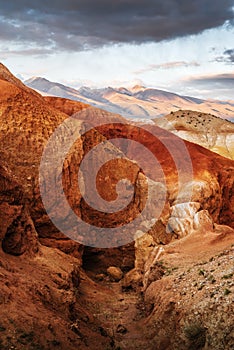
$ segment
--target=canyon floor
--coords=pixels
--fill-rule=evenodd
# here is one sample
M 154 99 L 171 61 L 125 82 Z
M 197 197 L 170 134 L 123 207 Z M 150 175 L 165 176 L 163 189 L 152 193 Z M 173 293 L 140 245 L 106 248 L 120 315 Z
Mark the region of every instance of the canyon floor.
M 2 308 L 0 325 L 1 349 L 14 349 L 18 350 L 29 349 L 127 349 L 131 350 L 136 349 L 222 349 L 232 349 L 234 344 L 233 330 L 234 260 L 233 232 L 229 227 L 216 227 L 215 233 L 207 233 L 192 235 L 168 245 L 159 257 L 157 265 L 163 272 L 160 278 L 152 282 L 144 292 L 142 286 L 135 288 L 134 284 L 124 287 L 124 279 L 118 282 L 111 281 L 106 272 L 108 265 L 108 258 L 103 260 L 101 265 L 93 264 L 92 259 L 75 274 L 74 266 L 80 265 L 77 260 L 51 248 L 40 247 L 40 253 L 34 258 L 12 257 L 1 252 L 0 277 L 2 282 L 1 299 Z
M 207 321 L 212 310 L 219 309 L 224 311 L 224 315 L 215 322 L 220 322 L 221 328 L 217 327 L 216 332 L 220 332 L 223 342 L 231 349 L 234 343 L 233 333 L 231 333 L 234 307 L 233 303 L 234 281 L 233 283 L 234 265 L 233 231 L 226 228 L 218 228 L 215 234 L 210 233 L 191 236 L 167 246 L 158 260 L 158 264 L 163 270 L 163 276 L 157 281 L 153 282 L 145 293 L 139 289 L 134 291 L 131 285 L 125 290 L 122 282 L 116 283 L 106 281 L 93 283 L 90 279 L 81 283 L 80 290 L 83 301 L 95 309 L 95 314 L 101 325 L 115 341 L 116 348 L 133 350 L 137 349 L 183 349 L 192 348 L 194 345 L 188 335 L 186 340 L 186 327 L 200 327 L 206 329 L 206 348 L 215 349 L 215 345 L 212 341 L 213 327 Z M 88 271 L 89 276 L 95 278 L 101 271 Z M 223 336 L 222 331 L 226 326 L 227 335 Z M 157 330 L 160 326 L 159 333 L 165 333 L 159 337 Z M 181 336 L 175 335 L 176 330 Z M 178 323 L 174 322 L 176 317 Z M 224 317 L 223 324 L 221 318 Z M 197 345 L 197 349 L 202 348 Z

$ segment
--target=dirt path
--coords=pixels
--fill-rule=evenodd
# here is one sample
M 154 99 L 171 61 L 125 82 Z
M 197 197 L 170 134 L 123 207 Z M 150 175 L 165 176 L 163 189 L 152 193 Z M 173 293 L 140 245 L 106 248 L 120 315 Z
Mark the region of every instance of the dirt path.
M 101 332 L 107 332 L 110 337 L 114 340 L 116 350 L 138 350 L 147 349 L 147 340 L 143 339 L 142 324 L 144 316 L 144 310 L 142 306 L 141 297 L 135 291 L 126 292 L 122 292 L 121 283 L 107 282 L 96 283 L 91 280 L 84 280 L 81 285 L 81 291 L 84 299 L 83 301 L 88 309 L 92 312 L 94 317 L 99 321 Z

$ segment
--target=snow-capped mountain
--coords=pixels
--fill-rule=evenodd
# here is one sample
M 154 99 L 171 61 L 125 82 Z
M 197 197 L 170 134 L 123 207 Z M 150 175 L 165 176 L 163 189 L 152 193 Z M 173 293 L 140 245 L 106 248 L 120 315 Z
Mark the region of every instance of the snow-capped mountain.
M 192 110 L 205 113 L 210 113 L 220 117 L 234 121 L 234 101 L 203 100 L 187 96 L 181 96 L 175 93 L 160 90 L 137 85 L 131 88 L 122 87 L 116 88 L 109 87 L 101 89 L 94 89 L 87 87 L 83 87 L 76 89 L 38 77 L 35 77 L 25 81 L 25 84 L 43 94 L 67 98 L 80 101 L 107 110 L 111 112 L 120 114 L 125 117 L 130 118 L 151 119 L 163 116 L 173 111 L 176 111 L 181 109 Z

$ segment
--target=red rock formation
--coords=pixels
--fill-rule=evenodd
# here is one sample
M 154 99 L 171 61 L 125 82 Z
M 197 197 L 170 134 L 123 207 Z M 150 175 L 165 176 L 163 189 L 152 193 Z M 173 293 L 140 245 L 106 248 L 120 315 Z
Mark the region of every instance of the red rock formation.
M 26 89 L 21 89 L 20 84 L 14 84 L 14 78 L 9 77 L 7 72 L 7 80 L 0 80 L 1 120 L 1 148 L 2 158 L 17 177 L 29 199 L 30 203 L 30 211 L 34 221 L 42 243 L 63 249 L 65 252 L 69 252 L 79 256 L 79 246 L 74 242 L 69 241 L 58 229 L 53 226 L 45 212 L 40 198 L 39 183 L 39 168 L 44 148 L 50 136 L 62 122 L 68 118 L 68 116 L 54 108 L 35 94 L 29 94 Z M 99 218 L 85 202 L 82 202 L 78 192 L 74 190 L 75 185 L 69 186 L 76 183 L 77 171 L 83 156 L 98 143 L 104 139 L 102 135 L 95 130 L 79 138 L 65 160 L 63 169 L 55 169 L 55 173 L 50 174 L 52 179 L 56 172 L 56 179 L 63 176 L 63 183 L 67 197 L 73 209 L 89 222 L 90 218 L 95 216 L 94 220 L 91 221 L 102 227 L 105 215 L 99 213 Z M 110 176 L 109 186 L 103 195 L 109 196 L 112 190 L 112 197 L 114 193 L 113 189 L 119 178 L 111 169 L 104 169 L 99 175 L 99 188 L 103 190 L 103 178 Z M 130 209 L 117 219 L 117 215 L 109 215 L 109 222 L 105 219 L 106 225 L 111 225 L 116 221 L 115 225 L 119 225 L 122 221 L 134 216 L 140 201 L 140 189 L 137 198 Z M 136 183 L 139 170 L 137 166 L 129 164 L 128 169 L 120 164 L 122 161 L 118 161 L 117 168 L 123 168 L 123 173 L 128 174 L 131 182 Z M 60 139 L 66 139 L 67 135 L 67 130 L 65 126 L 60 135 Z M 52 202 L 57 203 L 56 193 L 50 193 Z M 102 111 L 94 110 L 105 118 L 106 114 L 110 118 L 109 114 Z M 58 151 L 55 144 L 52 152 L 55 156 Z M 88 107 L 79 103 L 79 110 Z M 62 219 L 64 216 L 63 208 L 59 208 Z M 82 121 L 79 124 L 81 129 L 85 127 Z M 110 148 L 114 154 L 114 147 L 110 144 Z
M 189 156 L 189 162 L 185 162 L 181 155 L 181 140 L 156 126 L 126 125 L 122 117 L 62 99 L 43 98 L 25 88 L 0 65 L 0 124 L 1 158 L 8 168 L 0 167 L 0 277 L 1 281 L 0 300 L 1 307 L 0 330 L 1 334 L 0 347 L 4 350 L 17 347 L 21 350 L 36 348 L 53 350 L 54 346 L 69 350 L 80 349 L 114 348 L 133 349 L 164 349 L 173 350 L 177 347 L 186 350 L 194 346 L 192 340 L 183 338 L 186 322 L 201 321 L 202 345 L 207 338 L 213 348 L 229 350 L 233 344 L 231 336 L 231 295 L 233 287 L 229 280 L 233 276 L 230 246 L 233 241 L 233 231 L 227 226 L 218 226 L 217 222 L 231 226 L 233 222 L 233 162 L 189 142 L 182 143 Z M 109 250 L 86 247 L 82 263 L 83 247 L 67 238 L 52 224 L 42 204 L 39 188 L 39 168 L 43 151 L 50 137 L 61 123 L 73 112 L 80 112 L 76 115 L 78 139 L 66 154 L 62 169 L 46 170 L 53 186 L 62 180 L 67 200 L 76 213 L 88 222 L 96 225 L 121 228 L 121 224 L 130 221 L 142 210 L 147 199 L 148 189 L 152 191 L 152 198 L 155 209 L 163 203 L 161 215 L 147 235 L 140 236 L 149 229 L 147 219 L 137 230 L 136 244 Z M 110 202 L 117 197 L 116 184 L 123 178 L 129 178 L 133 188 L 133 197 L 128 207 L 117 215 L 96 212 L 82 197 L 77 185 L 77 173 L 84 156 L 104 141 L 107 153 L 120 157 L 111 161 L 100 153 L 90 161 L 91 171 L 101 156 L 104 164 L 98 171 L 95 184 L 102 198 Z M 128 293 L 121 292 L 121 283 L 112 285 L 106 270 L 111 266 L 119 268 L 124 272 L 123 286 Z M 151 156 L 146 155 L 141 167 L 133 161 L 143 150 L 124 140 L 141 142 L 158 161 L 158 166 L 153 165 Z M 65 221 L 69 213 L 61 206 L 59 194 L 49 191 L 52 206 Z M 64 150 L 56 148 L 72 129 L 66 123 L 51 150 L 52 159 Z M 93 186 L 90 177 L 84 185 L 85 190 Z M 162 186 L 163 176 L 167 185 L 167 194 Z M 190 164 L 192 167 L 192 178 L 187 176 Z M 223 334 L 217 331 L 220 325 L 226 330 Z M 86 129 L 94 122 L 96 126 L 91 131 Z M 53 248 L 38 244 L 37 231 L 40 237 L 40 242 Z M 84 165 L 83 174 L 90 172 L 89 168 Z M 81 270 L 81 264 L 94 281 Z M 132 289 L 140 290 L 144 296 L 134 293 Z M 157 216 L 149 206 L 148 214 Z M 179 189 L 178 176 L 183 184 Z M 175 235 L 184 238 L 175 241 Z M 204 338 L 204 328 L 209 336 Z M 71 255 L 66 254 L 54 248 L 58 248 Z M 202 260 L 202 269 L 197 267 Z M 164 247 L 159 247 L 157 243 L 163 243 Z
M 39 248 L 37 234 L 32 220 L 29 213 L 27 200 L 20 185 L 16 181 L 11 173 L 5 168 L 7 167 L 0 166 L 0 239 L 3 251 L 9 254 L 16 255 L 21 255 L 24 253 L 31 255 L 35 254 Z
M 46 98 L 45 99 L 54 106 L 59 108 L 59 110 L 64 112 L 69 111 L 69 114 L 76 113 L 78 119 L 91 123 L 98 120 L 98 124 L 103 124 L 96 129 L 106 138 L 123 137 L 127 139 L 134 140 L 141 143 L 154 154 L 163 170 L 163 175 L 160 169 L 155 168 L 150 162 L 150 159 L 145 159 L 144 168 L 145 173 L 153 179 L 158 181 L 162 180 L 162 175 L 166 176 L 167 183 L 169 190 L 171 204 L 176 198 L 176 187 L 178 176 L 178 165 L 175 164 L 173 157 L 179 160 L 182 156 L 181 153 L 181 143 L 178 143 L 178 138 L 167 132 L 155 126 L 149 125 L 129 125 L 126 120 L 123 125 L 119 124 L 119 129 L 115 123 L 120 123 L 123 121 L 123 117 L 102 112 L 94 108 L 90 108 L 81 112 L 79 102 L 56 98 Z M 233 187 L 233 162 L 228 160 L 201 147 L 190 142 L 185 141 L 183 144 L 186 148 L 191 159 L 193 175 L 193 182 L 187 185 L 187 190 L 193 188 L 191 201 L 200 202 L 202 209 L 208 209 L 214 220 L 221 223 L 225 223 L 232 226 L 234 221 L 232 208 L 234 207 L 232 191 Z M 135 145 L 131 147 L 126 143 L 125 150 L 125 155 L 130 159 L 135 159 L 139 150 Z M 186 163 L 189 167 L 188 163 L 181 161 L 181 165 L 184 169 L 180 169 L 183 174 L 182 177 L 185 176 L 183 186 L 186 182 Z M 183 202 L 185 196 L 186 188 L 180 195 L 178 201 Z M 173 149 L 173 155 L 169 154 Z M 118 146 L 121 144 L 114 143 Z

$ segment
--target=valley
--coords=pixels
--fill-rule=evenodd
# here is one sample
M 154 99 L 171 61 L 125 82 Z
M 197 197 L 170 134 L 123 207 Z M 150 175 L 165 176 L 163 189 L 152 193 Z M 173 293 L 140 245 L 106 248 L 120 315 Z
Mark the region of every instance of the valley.
M 150 122 L 130 120 L 120 115 L 90 105 L 89 99 L 74 100 L 67 97 L 43 96 L 16 78 L 2 63 L 0 69 L 0 248 L 1 311 L 0 324 L 0 349 L 5 350 L 52 350 L 57 349 L 78 350 L 196 350 L 200 349 L 229 350 L 234 347 L 233 327 L 234 263 L 234 198 L 233 123 L 203 112 L 175 111 L 168 105 L 168 115 Z M 139 88 L 134 94 L 156 93 Z M 73 213 L 86 225 L 81 227 L 74 219 Z M 100 197 L 93 197 L 95 189 Z M 69 147 L 73 136 L 75 142 Z M 122 90 L 121 97 L 128 93 Z M 57 158 L 62 159 L 62 167 Z M 99 202 L 103 205 L 99 211 Z M 99 145 L 104 145 L 100 152 Z

